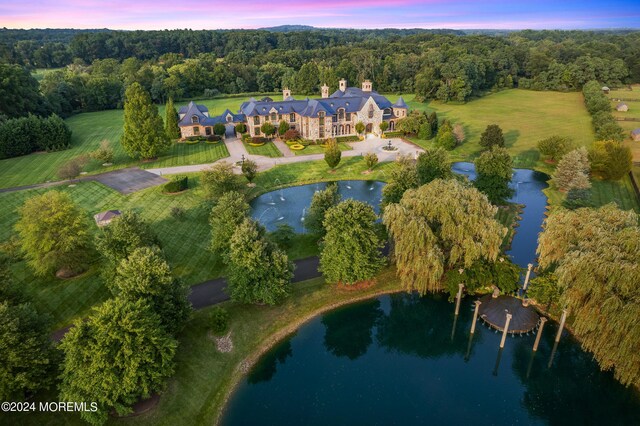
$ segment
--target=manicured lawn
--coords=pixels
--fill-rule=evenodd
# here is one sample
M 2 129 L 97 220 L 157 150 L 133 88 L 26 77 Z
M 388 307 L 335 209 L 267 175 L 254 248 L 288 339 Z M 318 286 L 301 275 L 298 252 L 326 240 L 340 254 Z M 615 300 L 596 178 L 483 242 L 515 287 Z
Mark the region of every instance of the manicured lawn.
M 282 157 L 283 155 L 277 147 L 273 143 L 269 141 L 264 144 L 265 145 L 259 146 L 252 146 L 247 143 L 242 142 L 244 146 L 248 153 L 254 155 L 260 155 L 274 158 L 278 157 Z
M 640 214 L 640 203 L 634 191 L 629 177 L 626 176 L 619 181 L 606 181 L 592 178 L 592 186 L 591 190 L 592 196 L 591 200 L 595 208 L 612 202 L 617 204 L 619 208 L 626 210 L 632 209 Z M 554 207 L 561 206 L 566 196 L 566 195 L 557 190 L 552 186 L 544 190 L 549 200 L 549 204 Z
M 296 155 L 301 155 L 320 154 L 324 154 L 325 149 L 322 145 L 318 144 L 312 144 L 307 146 L 302 150 L 291 150 Z M 339 150 L 343 151 L 352 150 L 353 148 L 346 143 L 342 142 L 338 143 Z
M 640 142 L 634 141 L 630 136 L 630 132 L 635 129 L 640 128 L 640 85 L 632 85 L 632 90 L 629 90 L 625 87 L 610 91 L 608 96 L 611 101 L 612 113 L 615 117 L 626 118 L 633 118 L 639 121 L 618 121 L 618 123 L 626 133 L 625 143 L 631 148 L 635 162 L 640 162 Z M 626 112 L 618 112 L 615 108 L 621 99 L 630 109 Z
M 224 405 L 226 396 L 235 383 L 242 378 L 240 364 L 257 351 L 277 342 L 284 329 L 293 331 L 304 321 L 333 306 L 384 293 L 399 291 L 399 285 L 393 269 L 389 268 L 380 274 L 377 285 L 358 291 L 342 291 L 318 278 L 293 285 L 291 296 L 282 304 L 274 307 L 245 305 L 229 302 L 222 304 L 230 313 L 230 328 L 234 349 L 229 353 L 219 353 L 210 335 L 212 308 L 194 312 L 181 335 L 176 360 L 177 364 L 176 373 L 170 381 L 157 407 L 147 413 L 137 417 L 119 420 L 112 419 L 109 423 L 142 425 L 199 424 L 214 424 Z M 14 424 L 82 424 L 77 414 L 69 413 L 31 413 L 16 417 Z M 47 395 L 40 395 L 39 399 L 56 400 L 56 394 L 51 392 Z
M 73 133 L 72 140 L 73 146 L 67 150 L 49 153 L 38 153 L 15 158 L 0 160 L 0 188 L 5 188 L 57 180 L 56 173 L 61 166 L 73 158 L 82 155 L 87 155 L 99 147 L 101 141 L 105 139 L 110 141 L 115 153 L 114 165 L 110 167 L 103 167 L 99 162 L 91 160 L 84 169 L 88 172 L 94 173 L 132 166 L 147 168 L 209 163 L 228 156 L 228 152 L 224 143 L 212 144 L 201 143 L 192 145 L 181 143 L 174 143 L 168 152 L 155 161 L 142 163 L 134 161 L 127 156 L 120 146 L 119 139 L 122 133 L 123 119 L 123 110 L 110 110 L 98 112 L 85 113 L 70 117 L 67 122 Z
M 540 92 L 514 89 L 491 94 L 465 104 L 445 103 L 434 101 L 425 104 L 415 101 L 413 95 L 403 95 L 411 110 L 436 111 L 440 119 L 445 118 L 464 126 L 466 137 L 465 142 L 450 153 L 455 160 L 472 161 L 480 152 L 479 142 L 481 134 L 489 124 L 497 124 L 502 128 L 508 149 L 514 160 L 515 168 L 533 168 L 548 172 L 552 168 L 542 161 L 537 150 L 537 141 L 553 135 L 570 136 L 576 143 L 589 146 L 594 138 L 589 115 L 583 104 L 583 99 L 581 93 Z M 432 141 L 412 140 L 423 147 L 432 146 Z M 389 99 L 395 101 L 397 97 L 389 95 Z

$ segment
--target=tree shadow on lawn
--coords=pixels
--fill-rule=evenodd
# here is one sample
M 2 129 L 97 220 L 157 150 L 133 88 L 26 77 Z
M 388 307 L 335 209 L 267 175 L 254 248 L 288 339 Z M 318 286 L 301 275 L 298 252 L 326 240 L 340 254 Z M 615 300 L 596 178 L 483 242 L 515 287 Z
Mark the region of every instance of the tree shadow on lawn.
M 517 140 L 520 135 L 520 131 L 518 130 L 510 130 L 505 133 L 504 132 L 505 147 L 508 148 L 512 148 L 515 144 Z

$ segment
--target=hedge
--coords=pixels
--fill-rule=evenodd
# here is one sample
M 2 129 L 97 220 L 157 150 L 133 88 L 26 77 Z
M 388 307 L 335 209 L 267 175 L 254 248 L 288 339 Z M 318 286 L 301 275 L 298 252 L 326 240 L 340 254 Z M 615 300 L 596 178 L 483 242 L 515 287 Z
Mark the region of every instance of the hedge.
M 297 143 L 295 144 L 289 145 L 289 148 L 293 150 L 301 150 L 305 149 L 305 145 L 304 145 Z
M 404 135 L 404 133 L 400 131 L 393 131 L 391 132 L 385 132 L 384 135 L 389 138 L 392 137 L 403 137 Z
M 71 144 L 71 131 L 60 117 L 54 114 L 47 118 L 42 118 L 30 114 L 26 117 L 22 117 L 13 119 L 9 119 L 0 123 L 0 159 L 16 157 L 32 153 L 38 151 L 55 151 L 69 148 Z
M 188 177 L 184 175 L 177 175 L 172 177 L 170 181 L 163 185 L 163 191 L 167 193 L 175 193 L 180 192 L 188 188 Z
M 349 142 L 360 141 L 360 139 L 358 136 L 352 135 L 354 136 L 347 136 L 337 137 L 336 140 L 338 143 L 343 142 Z

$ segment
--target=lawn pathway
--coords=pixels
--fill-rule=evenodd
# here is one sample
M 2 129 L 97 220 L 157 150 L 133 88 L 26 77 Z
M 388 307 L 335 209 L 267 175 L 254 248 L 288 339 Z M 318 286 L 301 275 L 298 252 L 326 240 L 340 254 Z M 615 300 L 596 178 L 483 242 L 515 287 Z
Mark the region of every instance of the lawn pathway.
M 220 303 L 229 300 L 229 296 L 225 293 L 226 281 L 224 277 L 220 277 L 192 286 L 189 294 L 188 299 L 194 309 L 200 309 Z M 306 258 L 300 259 L 293 261 L 295 266 L 294 275 L 291 282 L 294 283 L 303 281 L 322 276 L 318 269 L 320 259 L 316 256 Z M 55 331 L 50 335 L 55 342 L 60 341 L 72 326 L 68 326 Z

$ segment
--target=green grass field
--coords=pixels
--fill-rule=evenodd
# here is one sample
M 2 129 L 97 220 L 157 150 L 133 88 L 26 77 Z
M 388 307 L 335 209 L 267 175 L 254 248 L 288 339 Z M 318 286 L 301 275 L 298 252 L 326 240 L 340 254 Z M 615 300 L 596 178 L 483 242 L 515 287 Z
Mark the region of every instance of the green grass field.
M 551 167 L 542 161 L 537 150 L 537 141 L 553 135 L 569 136 L 578 144 L 590 146 L 594 136 L 591 125 L 590 117 L 583 104 L 583 96 L 579 93 L 541 92 L 513 89 L 491 94 L 465 104 L 445 103 L 434 101 L 427 103 L 416 102 L 413 95 L 402 96 L 412 110 L 436 111 L 440 119 L 444 118 L 463 125 L 466 136 L 465 142 L 451 152 L 452 159 L 469 161 L 474 159 L 481 151 L 478 144 L 481 134 L 489 124 L 498 124 L 503 130 L 507 149 L 514 159 L 515 166 L 521 168 L 530 168 L 548 172 Z M 424 147 L 431 146 L 433 141 L 411 140 Z M 389 96 L 390 100 L 395 101 L 398 96 Z
M 208 221 L 210 203 L 205 201 L 197 184 L 197 174 L 190 174 L 190 190 L 178 195 L 163 195 L 159 188 L 152 188 L 129 195 L 123 195 L 97 182 L 81 182 L 74 187 L 62 186 L 55 189 L 68 193 L 77 204 L 85 210 L 94 232 L 99 232 L 93 223 L 92 215 L 108 209 L 131 210 L 139 212 L 153 227 L 160 239 L 167 258 L 175 274 L 191 286 L 223 274 L 222 264 L 207 249 L 210 237 Z M 69 280 L 61 280 L 50 277 L 41 278 L 35 277 L 25 262 L 17 262 L 12 268 L 15 278 L 28 294 L 40 312 L 52 316 L 54 329 L 70 324 L 73 319 L 86 315 L 92 306 L 106 299 L 109 295 L 99 271 L 99 262 L 85 275 Z M 259 174 L 256 179 L 256 187 L 250 190 L 249 196 L 253 197 L 277 187 L 300 183 L 344 179 L 385 179 L 390 163 L 379 164 L 371 175 L 363 175 L 366 166 L 360 157 L 353 157 L 343 160 L 334 173 L 330 173 L 325 161 L 319 161 L 280 166 Z M 51 189 L 36 189 L 0 194 L 0 242 L 8 241 L 15 233 L 13 227 L 18 219 L 17 209 L 31 196 L 43 193 Z M 309 238 L 302 235 L 288 252 L 292 260 L 317 254 L 317 245 L 309 245 Z M 181 207 L 185 212 L 184 219 L 176 219 L 170 214 L 172 207 Z
M 261 146 L 252 146 L 247 143 L 242 142 L 248 153 L 252 155 L 260 155 L 275 158 L 284 156 L 279 149 L 271 142 L 267 142 Z
M 621 128 L 625 131 L 626 135 L 625 143 L 631 148 L 635 162 L 640 162 L 640 141 L 633 141 L 629 133 L 635 129 L 640 128 L 640 85 L 632 85 L 630 90 L 625 87 L 610 91 L 608 96 L 611 101 L 612 113 L 614 117 L 627 118 L 633 118 L 639 121 L 617 121 Z M 621 101 L 617 100 L 622 100 L 630 109 L 626 112 L 620 112 L 615 110 L 616 105 Z
M 110 110 L 104 111 L 80 114 L 67 119 L 67 123 L 73 132 L 72 139 L 73 146 L 67 150 L 49 153 L 37 153 L 15 158 L 0 160 L 0 188 L 6 188 L 58 180 L 56 176 L 58 169 L 69 160 L 82 155 L 87 155 L 99 147 L 101 141 L 105 139 L 110 141 L 115 153 L 113 167 L 103 167 L 99 162 L 90 160 L 84 170 L 90 173 L 96 173 L 136 165 L 142 168 L 167 167 L 172 166 L 209 163 L 228 156 L 228 151 L 224 143 L 212 144 L 201 143 L 192 145 L 181 143 L 174 143 L 168 152 L 155 161 L 147 162 L 136 162 L 129 158 L 120 146 L 119 139 L 122 133 L 123 119 L 123 110 Z
M 324 154 L 325 148 L 321 145 L 312 144 L 307 146 L 302 150 L 291 150 L 296 156 L 303 155 L 320 154 Z M 342 142 L 338 143 L 339 150 L 343 151 L 352 150 L 353 148 L 346 143 Z

